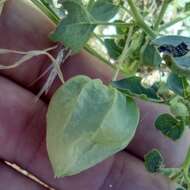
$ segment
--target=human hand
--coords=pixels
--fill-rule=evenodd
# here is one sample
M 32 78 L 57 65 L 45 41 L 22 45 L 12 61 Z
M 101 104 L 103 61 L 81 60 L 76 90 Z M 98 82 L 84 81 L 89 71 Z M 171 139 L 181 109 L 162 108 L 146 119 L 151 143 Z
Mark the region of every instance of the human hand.
M 15 69 L 11 70 L 0 71 L 0 158 L 17 164 L 54 188 L 62 190 L 145 190 L 173 190 L 173 185 L 166 179 L 158 175 L 152 175 L 147 172 L 143 165 L 143 155 L 153 148 L 157 148 L 161 150 L 166 159 L 167 165 L 173 167 L 178 166 L 182 163 L 190 141 L 190 135 L 187 131 L 181 140 L 176 143 L 172 142 L 164 137 L 154 129 L 153 123 L 157 115 L 168 110 L 167 108 L 159 105 L 138 101 L 141 111 L 141 122 L 135 138 L 126 151 L 121 152 L 113 156 L 94 167 L 76 176 L 54 179 L 53 172 L 47 154 L 45 137 L 46 123 L 46 113 L 48 102 L 56 88 L 60 85 L 57 81 L 49 94 L 36 103 L 34 102 L 35 96 L 42 86 L 44 81 L 40 81 L 33 86 L 29 86 L 47 66 L 49 61 L 44 57 L 34 59 Z M 54 26 L 47 18 L 38 11 L 28 5 L 26 0 L 8 0 L 0 20 L 0 48 L 5 48 L 25 51 L 30 50 L 44 49 L 53 45 L 47 38 L 48 33 L 53 30 Z M 93 58 L 89 56 L 86 52 L 74 56 L 65 63 L 63 67 L 64 77 L 67 79 L 76 74 L 85 74 L 95 78 L 101 78 L 105 83 L 109 81 L 112 73 L 110 69 Z M 8 167 L 2 162 L 0 165 L 0 189 L 13 190 L 41 190 L 45 188 L 13 170 Z M 0 55 L 0 64 L 9 65 L 19 56 L 10 54 L 12 55 Z

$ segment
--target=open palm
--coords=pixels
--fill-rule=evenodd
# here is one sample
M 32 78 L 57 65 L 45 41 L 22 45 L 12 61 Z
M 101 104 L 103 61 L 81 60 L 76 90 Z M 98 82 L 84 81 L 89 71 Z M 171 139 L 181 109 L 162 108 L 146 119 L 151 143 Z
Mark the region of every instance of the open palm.
M 181 140 L 175 143 L 167 139 L 154 129 L 153 124 L 156 116 L 162 112 L 167 111 L 167 108 L 159 105 L 138 101 L 141 111 L 141 122 L 135 138 L 126 151 L 121 152 L 92 168 L 78 175 L 61 179 L 54 179 L 53 172 L 47 154 L 45 137 L 46 129 L 46 112 L 49 100 L 52 94 L 59 85 L 57 80 L 47 96 L 43 96 L 41 100 L 36 103 L 34 102 L 35 96 L 44 83 L 43 79 L 31 87 L 30 85 L 43 71 L 48 66 L 48 60 L 44 57 L 40 57 L 26 63 L 22 66 L 12 70 L 0 71 L 0 159 L 9 161 L 19 165 L 33 174 L 43 181 L 56 189 L 65 190 L 162 190 L 172 190 L 173 186 L 164 178 L 158 175 L 153 176 L 146 171 L 143 165 L 143 155 L 153 148 L 159 148 L 165 156 L 167 165 L 172 167 L 179 166 L 183 160 L 190 141 L 190 135 L 187 131 Z M 53 45 L 48 40 L 48 33 L 53 30 L 54 26 L 47 18 L 34 8 L 28 5 L 28 1 L 24 0 L 8 0 L 0 18 L 0 48 L 5 48 L 25 51 L 37 49 L 44 49 Z M 94 78 L 99 77 L 105 82 L 109 82 L 112 71 L 104 65 L 98 62 L 95 58 L 91 57 L 84 51 L 68 60 L 63 67 L 64 76 L 67 79 L 76 74 L 85 74 Z M 24 176 L 11 169 L 2 162 L 0 162 L 0 190 L 13 190 L 40 190 L 46 189 Z M 8 65 L 14 62 L 18 57 L 18 55 L 0 55 L 0 64 Z

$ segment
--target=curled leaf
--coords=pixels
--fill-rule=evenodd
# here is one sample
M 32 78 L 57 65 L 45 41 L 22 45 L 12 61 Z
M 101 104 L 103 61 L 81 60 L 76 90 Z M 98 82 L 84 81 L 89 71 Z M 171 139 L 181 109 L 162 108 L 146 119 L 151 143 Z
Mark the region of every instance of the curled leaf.
M 166 63 L 174 73 L 175 73 L 182 76 L 189 77 L 190 75 L 190 38 L 182 36 L 163 36 L 165 37 L 161 37 L 153 41 L 154 44 L 159 47 L 160 52 L 164 53 L 164 55 L 163 57 Z
M 118 89 L 125 94 L 134 95 L 142 98 L 147 100 L 148 99 L 153 101 L 160 102 L 162 101 L 160 97 L 158 96 L 157 91 L 158 90 L 156 86 L 146 87 L 143 86 L 141 80 L 142 82 L 142 78 L 140 77 L 133 76 L 117 81 L 112 81 L 112 86 Z
M 47 116 L 47 137 L 48 153 L 56 176 L 68 176 L 76 174 L 91 167 L 117 152 L 126 147 L 133 137 L 139 120 L 139 112 L 137 106 L 131 98 L 127 98 L 114 88 L 103 85 L 100 80 L 93 80 L 84 76 L 77 76 L 67 82 L 57 90 L 50 103 Z

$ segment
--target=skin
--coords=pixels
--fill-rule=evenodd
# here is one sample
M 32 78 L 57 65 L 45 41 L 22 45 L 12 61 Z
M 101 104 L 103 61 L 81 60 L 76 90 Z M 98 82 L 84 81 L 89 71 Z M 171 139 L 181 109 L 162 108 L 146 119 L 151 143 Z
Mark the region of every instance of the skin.
M 47 154 L 45 136 L 46 125 L 45 120 L 48 103 L 53 93 L 61 83 L 57 80 L 48 94 L 43 96 L 37 103 L 34 102 L 35 94 L 39 91 L 43 84 L 45 79 L 39 81 L 33 86 L 30 85 L 43 71 L 48 65 L 48 59 L 42 56 L 34 59 L 15 69 L 0 71 L 0 159 L 9 161 L 17 164 L 30 172 L 49 185 L 57 189 L 64 190 L 124 190 L 128 189 L 133 190 L 172 190 L 176 188 L 165 178 L 161 176 L 149 174 L 145 169 L 142 161 L 144 154 L 153 148 L 158 148 L 164 154 L 167 166 L 177 167 L 182 163 L 190 141 L 190 136 L 189 131 L 185 132 L 181 140 L 176 142 L 172 142 L 155 130 L 153 123 L 158 114 L 168 111 L 166 107 L 152 103 L 148 103 L 137 100 L 141 113 L 141 119 L 138 130 L 134 139 L 127 149 L 111 157 L 94 167 L 75 176 L 55 179 L 53 173 Z M 36 9 L 28 5 L 26 0 L 21 1 L 8 0 L 0 18 L 0 48 L 6 48 L 27 51 L 27 50 L 42 49 L 49 47 L 53 45 L 48 39 L 48 34 L 54 29 L 54 25 L 43 15 Z M 107 84 L 111 79 L 112 71 L 106 66 L 96 60 L 85 52 L 81 52 L 80 54 L 72 56 L 62 67 L 65 79 L 68 79 L 77 74 L 85 74 L 94 78 L 100 78 Z M 0 164 L 0 189 L 13 190 L 43 190 L 45 188 L 5 165 L 3 161 Z M 20 56 L 12 55 L 0 55 L 0 64 L 9 65 L 13 63 Z

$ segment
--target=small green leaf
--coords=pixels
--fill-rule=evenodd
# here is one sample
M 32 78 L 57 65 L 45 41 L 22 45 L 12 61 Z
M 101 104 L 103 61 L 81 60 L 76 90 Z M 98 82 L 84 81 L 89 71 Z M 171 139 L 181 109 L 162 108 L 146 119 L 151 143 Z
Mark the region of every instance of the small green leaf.
M 185 119 L 186 118 L 189 116 L 189 112 L 187 106 L 183 103 L 179 97 L 177 97 L 173 98 L 170 102 L 170 107 L 171 113 L 177 117 L 180 117 Z
M 114 39 L 106 39 L 104 40 L 105 46 L 107 49 L 108 53 L 110 57 L 116 60 L 121 55 L 122 49 L 117 46 L 117 44 L 116 44 Z
M 142 53 L 141 54 L 141 59 L 140 61 L 142 65 L 146 65 L 154 67 L 157 67 L 161 64 L 162 60 L 160 55 L 156 47 L 152 44 L 149 43 L 145 45 L 147 46 L 144 48 Z
M 163 114 L 158 117 L 155 123 L 156 128 L 161 131 L 164 135 L 175 141 L 176 140 L 178 140 L 182 135 L 184 131 L 184 124 L 180 121 L 179 121 L 176 119 L 171 115 L 167 113 L 165 114 Z
M 60 23 L 55 31 L 50 37 L 53 41 L 58 41 L 63 42 L 65 46 L 70 48 L 75 52 L 79 52 L 87 42 L 91 36 L 92 33 L 97 25 L 97 22 L 109 21 L 116 14 L 118 10 L 118 7 L 113 4 L 112 0 L 97 0 L 96 2 L 92 3 L 91 3 L 89 7 L 84 6 L 81 2 L 82 1 L 74 0 L 64 0 L 62 4 L 63 4 L 63 8 L 67 10 L 68 14 Z
M 66 0 L 63 4 L 64 8 L 68 11 L 68 15 L 64 18 L 58 26 L 56 30 L 50 37 L 53 41 L 59 41 L 63 42 L 65 46 L 71 48 L 74 52 L 78 52 L 90 38 L 92 33 L 96 26 L 95 24 L 91 24 L 90 19 L 85 10 L 83 6 L 75 1 L 70 0 Z
M 145 162 L 145 167 L 149 172 L 154 173 L 159 172 L 159 169 L 163 167 L 164 160 L 161 154 L 158 150 L 155 149 L 153 150 L 147 154 L 146 154 L 144 158 Z
M 47 119 L 47 139 L 48 153 L 56 176 L 68 176 L 76 174 L 91 167 L 126 147 L 132 139 L 135 133 L 138 124 L 139 116 L 139 111 L 134 101 L 128 97 L 127 98 L 114 88 L 105 86 L 100 80 L 93 80 L 84 76 L 78 76 L 71 79 L 58 89 L 51 100 L 48 110 Z
M 153 101 L 162 101 L 160 97 L 157 94 L 157 90 L 158 90 L 154 85 L 151 87 L 147 88 L 143 86 L 141 82 L 142 80 L 142 78 L 134 76 L 132 77 L 131 77 L 117 81 L 112 81 L 112 86 L 118 89 L 124 93 L 131 95 L 139 96 L 140 97 L 144 99 L 149 99 Z
M 177 75 L 178 74 L 172 73 L 171 73 L 168 78 L 167 81 L 168 88 L 174 92 L 175 93 L 179 95 L 184 97 L 185 95 L 185 90 L 188 86 L 188 84 L 185 78 Z

